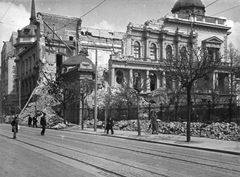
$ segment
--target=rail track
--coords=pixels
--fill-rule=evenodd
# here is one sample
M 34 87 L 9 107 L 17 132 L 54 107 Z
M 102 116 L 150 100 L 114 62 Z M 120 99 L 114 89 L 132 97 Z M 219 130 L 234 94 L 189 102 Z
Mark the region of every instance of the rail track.
M 21 137 L 17 141 L 23 145 L 27 145 L 39 149 L 58 155 L 95 168 L 101 171 L 104 176 L 155 176 L 180 176 L 182 175 L 159 167 L 159 161 L 167 161 L 182 164 L 196 168 L 216 171 L 222 174 L 230 174 L 238 176 L 240 174 L 239 161 L 228 161 L 223 159 L 219 160 L 206 156 L 198 156 L 194 155 L 194 151 L 188 151 L 191 153 L 179 153 L 176 147 L 176 151 L 172 149 L 170 152 L 167 147 L 168 146 L 161 145 L 161 149 L 159 145 L 154 145 L 144 142 L 134 143 L 130 140 L 117 140 L 113 137 L 109 136 L 101 136 L 101 138 L 95 138 L 98 136 L 89 134 L 80 137 L 78 133 L 59 131 L 54 132 L 49 130 L 46 137 L 38 136 L 36 134 L 36 129 L 31 129 L 27 127 L 23 127 L 25 134 L 21 134 Z M 5 130 L 0 130 L 0 138 L 5 138 L 9 137 L 9 131 Z M 142 162 L 138 162 L 136 157 L 141 157 Z M 127 159 L 127 157 L 133 158 L 133 161 Z M 114 153 L 118 151 L 118 154 Z

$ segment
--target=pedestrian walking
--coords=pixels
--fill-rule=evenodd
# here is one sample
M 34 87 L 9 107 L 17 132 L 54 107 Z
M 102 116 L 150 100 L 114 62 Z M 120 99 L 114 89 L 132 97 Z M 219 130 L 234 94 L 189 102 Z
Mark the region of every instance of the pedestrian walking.
M 18 121 L 17 116 L 15 116 L 12 121 L 11 123 L 13 135 L 13 139 L 16 139 L 16 135 L 18 132 Z
M 31 127 L 32 125 L 32 118 L 29 114 L 28 116 L 28 126 Z
M 43 114 L 40 120 L 40 123 L 42 127 L 41 135 L 44 135 L 45 134 L 46 124 L 47 126 L 46 117 L 46 113 L 44 112 L 41 113 Z
M 109 131 L 110 130 L 111 130 L 111 134 L 114 134 L 113 127 L 113 119 L 110 117 L 108 117 L 107 122 L 106 128 L 107 132 L 108 135 Z
M 38 123 L 37 118 L 35 115 L 33 118 L 33 128 L 36 127 L 37 129 L 37 121 Z
M 151 114 L 151 122 L 152 134 L 158 134 L 158 128 L 157 117 L 156 112 L 152 111 Z

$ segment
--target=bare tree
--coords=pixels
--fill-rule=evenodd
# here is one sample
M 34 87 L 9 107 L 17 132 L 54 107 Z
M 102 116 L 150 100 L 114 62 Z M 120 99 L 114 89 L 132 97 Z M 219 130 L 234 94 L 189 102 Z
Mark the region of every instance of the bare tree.
M 85 101 L 86 97 L 92 93 L 94 86 L 94 81 L 92 80 L 90 80 L 86 78 L 82 80 L 80 80 L 80 97 L 82 104 L 82 114 L 81 127 L 83 131 L 84 128 L 84 111 Z M 76 92 L 76 89 L 75 90 Z
M 240 59 L 239 61 L 240 57 L 238 51 L 231 42 L 229 45 L 228 56 L 228 58 L 230 62 L 230 101 L 232 101 L 233 96 L 236 89 L 235 88 L 235 81 L 234 76 L 235 78 L 235 73 L 237 73 L 239 69 L 240 63 Z
M 64 123 L 66 123 L 66 117 L 65 112 L 66 114 L 67 105 L 72 103 L 75 102 L 78 97 L 79 94 L 79 83 L 75 81 L 76 82 L 65 82 L 62 80 L 55 81 L 53 80 L 49 80 L 47 85 L 49 94 L 50 94 L 60 103 L 60 107 L 63 112 Z M 78 94 L 76 94 L 77 92 Z
M 238 51 L 231 42 L 229 45 L 228 56 L 228 58 L 230 62 L 230 96 L 229 100 L 230 104 L 230 108 L 231 110 L 233 99 L 233 97 L 236 96 L 237 92 L 236 84 L 237 84 L 235 77 L 236 75 L 239 71 L 240 61 L 239 62 L 240 57 Z M 232 120 L 232 112 L 230 109 L 229 114 L 230 112 L 229 118 L 229 122 L 233 121 Z
M 165 69 L 165 72 L 168 73 L 167 76 L 170 80 L 179 83 L 180 89 L 185 88 L 187 93 L 187 105 L 188 109 L 187 128 L 187 142 L 191 141 L 190 140 L 190 133 L 191 111 L 191 94 L 194 83 L 199 79 L 211 73 L 218 68 L 218 67 L 220 63 L 220 57 L 219 52 L 211 53 L 206 49 L 198 47 L 193 48 L 193 46 L 192 46 L 187 49 L 189 50 L 180 51 L 178 57 L 169 56 L 168 59 L 162 59 L 164 60 L 160 63 L 160 67 Z
M 136 96 L 137 106 L 137 116 L 138 132 L 138 136 L 142 135 L 141 134 L 141 130 L 139 116 L 139 106 L 140 96 L 141 92 L 145 90 L 148 86 L 147 82 L 149 79 L 149 77 L 147 76 L 144 78 L 142 78 L 138 72 L 134 72 L 133 74 L 133 78 L 128 81 L 128 83 L 125 81 L 123 85 L 124 89 L 125 89 L 125 93 L 128 99 L 129 98 L 133 97 L 130 95 L 134 95 Z

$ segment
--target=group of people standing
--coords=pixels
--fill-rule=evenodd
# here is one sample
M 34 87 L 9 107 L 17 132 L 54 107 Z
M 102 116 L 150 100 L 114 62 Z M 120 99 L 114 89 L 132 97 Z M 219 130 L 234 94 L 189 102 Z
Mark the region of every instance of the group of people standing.
M 18 132 L 19 126 L 18 119 L 18 115 L 15 115 L 11 123 L 13 135 L 13 139 L 16 139 L 16 136 Z M 40 124 L 42 127 L 41 135 L 44 135 L 45 133 L 45 131 L 47 123 L 46 118 L 46 114 L 45 112 L 41 112 L 41 115 Z M 31 127 L 32 125 L 33 129 L 35 126 L 37 129 L 37 123 L 38 121 L 36 116 L 35 116 L 32 118 L 29 114 L 28 119 L 28 126 Z M 32 124 L 33 122 L 33 126 Z
M 152 134 L 158 134 L 158 127 L 157 116 L 156 112 L 152 111 L 150 116 L 151 120 L 151 122 L 150 122 L 148 130 L 152 129 Z M 111 116 L 110 116 L 107 118 L 106 127 L 107 134 L 109 134 L 109 130 L 111 130 L 111 134 L 114 134 L 113 125 L 113 120 Z
M 35 115 L 32 119 L 31 115 L 28 115 L 28 126 L 31 127 L 32 125 L 33 129 L 35 126 L 37 129 L 37 123 L 38 121 L 36 116 Z

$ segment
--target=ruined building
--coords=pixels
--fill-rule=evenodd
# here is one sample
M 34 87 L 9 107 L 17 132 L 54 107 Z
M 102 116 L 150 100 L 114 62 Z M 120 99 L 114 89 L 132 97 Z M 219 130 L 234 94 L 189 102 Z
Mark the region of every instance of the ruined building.
M 0 117 L 2 117 L 2 115 L 7 115 L 14 114 L 19 108 L 15 106 L 17 105 L 16 88 L 14 83 L 15 83 L 14 79 L 16 75 L 16 65 L 14 61 L 15 59 L 14 45 L 16 42 L 17 33 L 13 32 L 11 36 L 9 41 L 5 41 L 1 52 L 1 90 L 0 103 L 2 110 L 1 108 L 1 113 Z
M 63 63 L 71 57 L 76 56 L 84 49 L 88 51 L 88 58 L 90 58 L 94 64 L 98 61 L 98 66 L 99 76 L 106 72 L 108 60 L 111 54 L 118 51 L 121 51 L 121 41 L 123 33 L 114 32 L 106 30 L 92 29 L 81 26 L 82 22 L 81 18 L 70 17 L 44 13 L 40 12 L 36 13 L 34 0 L 32 0 L 30 22 L 29 24 L 17 32 L 17 37 L 15 45 L 14 43 L 15 51 L 16 74 L 15 81 L 17 104 L 21 109 L 25 106 L 36 86 L 49 80 L 56 80 L 58 70 Z M 101 81 L 105 81 L 103 77 Z

